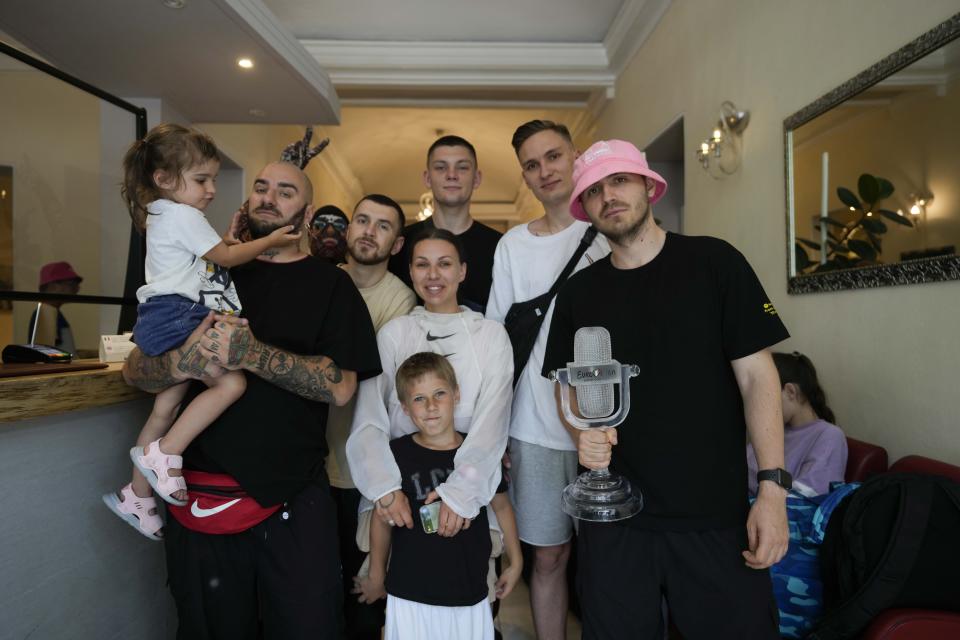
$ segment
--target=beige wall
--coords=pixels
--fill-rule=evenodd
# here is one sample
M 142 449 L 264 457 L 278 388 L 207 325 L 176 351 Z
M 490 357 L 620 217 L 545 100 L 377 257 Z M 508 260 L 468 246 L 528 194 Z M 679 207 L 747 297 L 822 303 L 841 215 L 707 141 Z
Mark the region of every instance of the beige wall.
M 782 120 L 957 11 L 957 0 L 863 0 L 790 2 L 763 0 L 674 0 L 662 21 L 621 76 L 614 101 L 602 112 L 597 137 L 622 137 L 643 146 L 680 114 L 684 115 L 685 139 L 690 147 L 685 170 L 685 233 L 716 235 L 732 242 L 748 257 L 794 337 L 779 348 L 803 350 L 817 363 L 839 422 L 851 436 L 884 444 L 894 459 L 914 452 L 960 464 L 960 420 L 955 409 L 960 342 L 956 338 L 956 318 L 960 312 L 960 282 L 953 282 L 796 296 L 787 296 Z M 730 99 L 753 113 L 745 135 L 743 165 L 738 173 L 720 181 L 711 178 L 694 162 L 694 145 L 711 132 L 721 101 Z
M 219 147 L 244 169 L 245 189 L 249 194 L 258 171 L 269 162 L 278 160 L 281 152 L 286 145 L 303 137 L 304 128 L 299 126 L 275 125 L 197 124 L 196 126 L 211 135 Z M 353 206 L 362 195 L 361 186 L 350 176 L 343 177 L 331 168 L 331 157 L 337 153 L 331 146 L 309 164 L 306 171 L 314 186 L 314 205 L 320 206 L 331 204 L 338 206 L 349 215 Z M 322 128 L 317 128 L 313 140 L 314 144 L 324 137 Z

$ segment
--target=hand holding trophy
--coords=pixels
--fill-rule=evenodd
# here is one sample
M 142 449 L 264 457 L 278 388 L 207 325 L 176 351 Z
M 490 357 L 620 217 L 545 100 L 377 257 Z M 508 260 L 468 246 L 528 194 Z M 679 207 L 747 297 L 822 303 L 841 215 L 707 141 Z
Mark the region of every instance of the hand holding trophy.
M 565 368 L 552 371 L 549 378 L 559 384 L 563 416 L 569 424 L 579 429 L 618 426 L 625 420 L 630 409 L 630 379 L 640 373 L 638 365 L 623 365 L 612 359 L 610 334 L 604 327 L 582 327 L 576 332 L 574 342 L 574 361 Z M 604 468 L 584 473 L 564 489 L 562 497 L 562 510 L 573 518 L 594 522 L 610 522 L 628 518 L 639 512 L 643 505 L 642 495 L 632 488 L 628 480 Z M 572 411 L 569 398 L 571 388 L 576 389 L 579 416 Z M 619 384 L 619 408 L 616 408 L 615 389 Z

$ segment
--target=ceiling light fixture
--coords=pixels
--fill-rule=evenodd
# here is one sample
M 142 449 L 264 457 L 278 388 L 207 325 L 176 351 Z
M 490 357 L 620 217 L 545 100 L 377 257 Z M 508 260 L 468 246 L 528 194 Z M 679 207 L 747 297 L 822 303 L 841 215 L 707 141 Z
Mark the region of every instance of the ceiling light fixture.
M 266 111 L 262 109 L 256 108 L 252 108 L 248 111 L 250 115 L 256 117 L 261 118 L 266 116 Z
M 163 5 L 171 9 L 182 9 L 186 4 L 186 0 L 163 0 Z
M 237 65 L 244 69 L 252 69 L 254 65 L 253 61 L 249 58 L 244 58 L 237 59 Z

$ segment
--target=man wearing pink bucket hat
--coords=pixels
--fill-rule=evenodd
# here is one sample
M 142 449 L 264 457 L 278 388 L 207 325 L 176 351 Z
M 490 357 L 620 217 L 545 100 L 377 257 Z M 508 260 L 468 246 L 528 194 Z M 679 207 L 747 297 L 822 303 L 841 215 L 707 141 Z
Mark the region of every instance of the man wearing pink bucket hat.
M 729 244 L 716 238 L 684 236 L 663 231 L 654 220 L 651 207 L 668 188 L 664 178 L 649 168 L 644 154 L 627 141 L 609 140 L 595 143 L 576 160 L 570 207 L 573 217 L 592 222 L 611 244 L 611 255 L 572 276 L 557 296 L 542 372 L 544 376 L 574 360 L 574 335 L 578 328 L 602 326 L 610 331 L 613 358 L 625 364 L 639 364 L 640 374 L 631 380 L 631 411 L 621 427 L 580 431 L 577 445 L 580 463 L 589 468 L 611 467 L 644 495 L 644 509 L 632 518 L 612 523 L 581 522 L 579 533 L 579 572 L 584 638 L 663 638 L 662 599 L 666 598 L 669 614 L 685 638 L 778 638 L 777 610 L 767 568 L 784 556 L 788 538 L 785 498 L 791 482 L 783 467 L 783 432 L 777 375 L 768 348 L 789 336 L 747 260 Z M 747 430 L 760 460 L 760 494 L 752 507 L 747 503 L 745 441 Z

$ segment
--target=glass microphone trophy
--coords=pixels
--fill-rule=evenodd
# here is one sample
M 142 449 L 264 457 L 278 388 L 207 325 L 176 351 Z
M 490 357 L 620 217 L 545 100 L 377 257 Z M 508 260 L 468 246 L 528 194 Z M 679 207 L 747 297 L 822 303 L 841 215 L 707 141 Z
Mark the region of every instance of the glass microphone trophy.
M 624 365 L 612 359 L 610 335 L 605 327 L 582 327 L 575 334 L 574 361 L 565 368 L 550 372 L 550 379 L 559 384 L 563 416 L 569 424 L 579 429 L 618 426 L 625 420 L 630 409 L 630 392 L 629 379 L 640 374 L 638 365 Z M 641 492 L 633 490 L 628 480 L 604 468 L 585 472 L 563 490 L 561 507 L 565 513 L 577 519 L 595 522 L 611 522 L 632 517 L 642 509 L 643 503 Z M 571 388 L 575 389 L 580 416 L 575 415 L 570 407 L 569 394 Z M 615 385 L 619 385 L 619 408 L 615 411 Z

